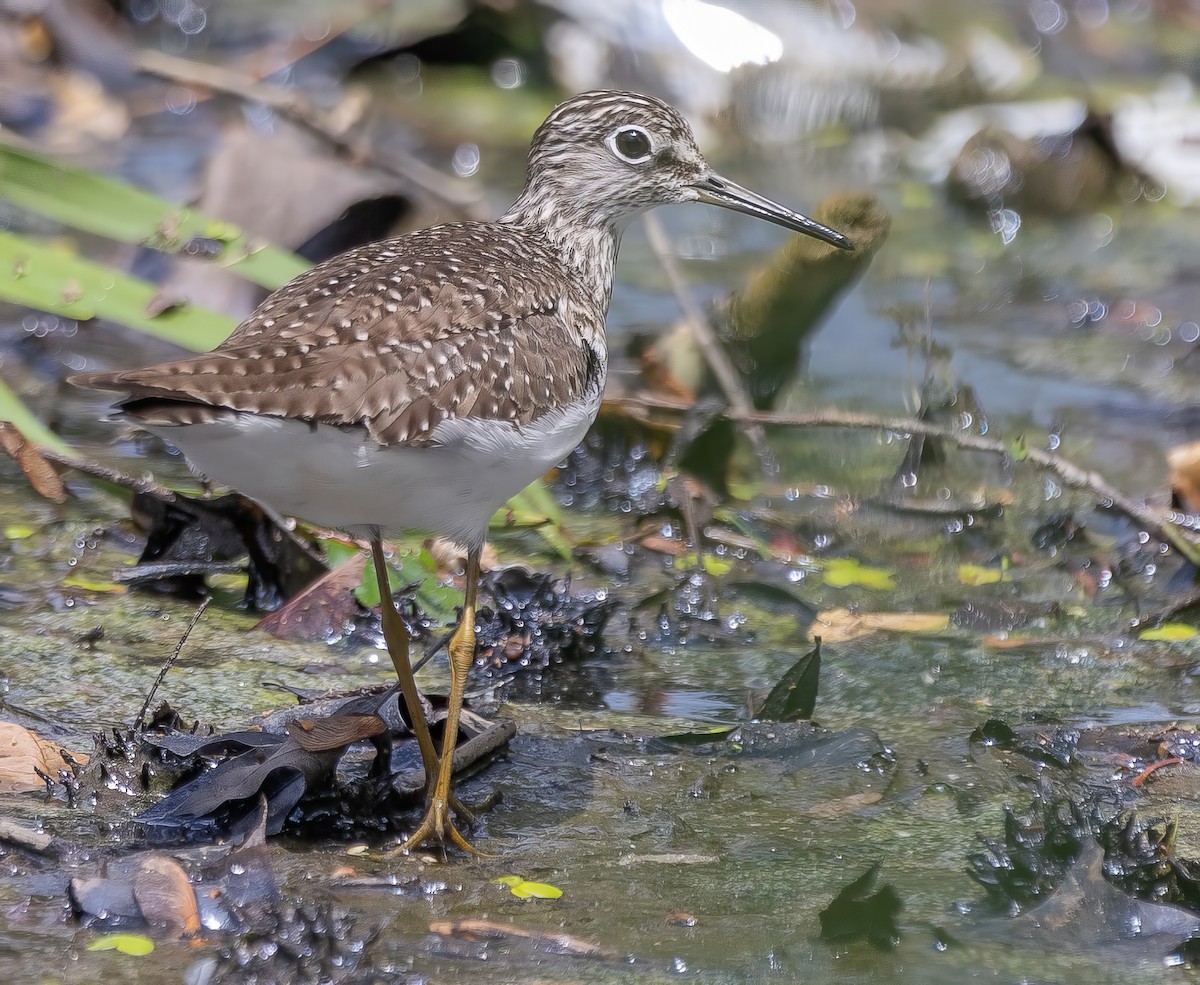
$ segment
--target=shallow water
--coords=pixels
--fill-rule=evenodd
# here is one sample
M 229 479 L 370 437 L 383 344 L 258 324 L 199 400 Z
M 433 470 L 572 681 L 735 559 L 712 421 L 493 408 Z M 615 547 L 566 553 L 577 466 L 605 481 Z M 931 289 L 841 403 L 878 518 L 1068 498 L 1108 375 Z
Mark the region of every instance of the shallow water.
M 572 574 L 580 586 L 607 584 L 623 603 L 609 624 L 608 651 L 584 665 L 547 671 L 549 701 L 509 700 L 497 709 L 520 726 L 506 756 L 460 788 L 468 803 L 501 793 L 476 838 L 490 859 L 434 865 L 389 856 L 384 842 L 350 857 L 344 845 L 276 841 L 271 859 L 287 896 L 333 902 L 355 918 L 350 938 L 380 931 L 364 952 L 374 980 L 574 981 L 1020 982 L 1156 981 L 1188 973 L 1164 968 L 1159 952 L 1115 945 L 1074 954 L 1059 936 L 1031 942 L 991 911 L 965 868 L 981 834 L 998 835 L 1005 803 L 1027 804 L 1033 768 L 967 742 L 986 719 L 1055 721 L 1067 725 L 1166 723 L 1195 716 L 1195 643 L 1143 643 L 1125 634 L 1136 608 L 1117 586 L 1092 596 L 1029 543 L 1035 527 L 1072 508 L 1104 544 L 1128 540 L 1126 524 L 1029 470 L 952 457 L 944 482 L 955 497 L 981 486 L 1013 496 L 1002 516 L 981 529 L 952 534 L 943 522 L 899 517 L 872 503 L 898 466 L 904 447 L 867 432 L 772 432 L 782 468 L 774 487 L 736 510 L 777 512 L 796 528 L 813 519 L 850 556 L 900 572 L 893 592 L 829 587 L 809 566 L 736 563 L 736 573 L 785 586 L 815 608 L 948 612 L 967 601 L 1056 606 L 1024 627 L 1033 642 L 1010 650 L 974 631 L 879 635 L 826 645 L 817 720 L 846 744 L 814 767 L 799 750 L 758 757 L 724 745 L 670 746 L 657 737 L 744 719 L 748 690 L 766 690 L 810 646 L 807 627 L 764 606 L 718 597 L 715 621 L 701 619 L 676 597 L 667 632 L 637 601 L 673 581 L 669 562 L 643 561 L 632 583 L 611 583 L 591 566 L 548 559 L 529 536 L 499 535 L 500 559 Z M 1028 213 L 1008 244 L 973 215 L 898 162 L 883 168 L 867 152 L 882 125 L 815 149 L 809 141 L 772 146 L 712 133 L 704 142 L 720 170 L 804 210 L 840 187 L 870 187 L 894 214 L 891 236 L 865 277 L 833 310 L 808 345 L 804 372 L 782 405 L 907 413 L 928 366 L 917 343 L 899 336 L 896 311 L 942 347 L 935 368 L 974 388 L 992 433 L 1058 449 L 1133 496 L 1166 501 L 1165 451 L 1195 431 L 1187 322 L 1197 318 L 1192 261 L 1200 241 L 1193 214 L 1167 203 L 1115 203 L 1066 219 Z M 129 723 L 193 609 L 187 602 L 141 594 L 104 594 L 63 583 L 71 575 L 100 582 L 132 556 L 93 531 L 124 521 L 121 504 L 77 482 L 78 501 L 56 508 L 35 499 L 10 465 L 1 464 L 0 528 L 30 525 L 30 536 L 9 537 L 0 585 L 16 594 L 0 606 L 0 669 L 7 711 L 73 749 L 87 750 L 91 732 Z M 231 578 L 193 634 L 162 694 L 188 718 L 229 728 L 282 701 L 265 683 L 345 688 L 388 679 L 389 661 L 370 647 L 285 644 L 254 631 Z M 84 950 L 93 935 L 65 915 L 62 870 L 15 855 L 0 882 L 0 972 L 17 981 L 183 981 L 223 946 L 163 943 L 146 959 Z M 783 233 L 711 209 L 675 207 L 661 213 L 697 299 L 720 299 L 782 242 Z M 3 347 L 6 375 L 52 379 L 68 354 L 137 363 L 163 351 L 94 326 L 37 339 L 39 323 L 8 312 Z M 896 949 L 820 941 L 818 912 L 874 862 L 903 902 Z M 624 242 L 609 324 L 610 349 L 622 354 L 635 332 L 657 332 L 679 313 L 636 223 Z M 110 450 L 100 397 L 29 386 L 30 401 L 77 446 L 133 472 L 153 468 L 160 481 L 185 478 L 183 466 L 126 441 Z M 117 846 L 99 822 L 123 818 L 130 806 L 115 792 L 77 813 L 33 797 L 5 797 L 0 814 L 34 819 L 99 851 Z M 432 921 L 484 918 L 544 933 L 566 933 L 614 952 L 612 959 L 566 957 L 514 940 L 456 943 L 428 932 Z M 520 134 L 480 141 L 489 201 L 504 202 L 518 185 Z M 124 172 L 137 178 L 146 147 L 184 179 L 201 148 L 145 134 Z M 490 881 L 511 871 L 564 889 L 559 901 L 520 901 Z M 1015 557 L 1012 582 L 968 588 L 955 577 L 959 563 L 990 563 Z M 626 535 L 625 516 L 601 511 L 568 518 L 568 528 L 603 540 Z M 407 890 L 342 886 L 332 875 L 343 864 L 363 875 L 420 876 Z M 1073 320 L 1080 300 L 1118 310 L 1127 298 L 1155 310 L 1084 326 Z M 1149 610 L 1166 595 L 1165 574 L 1130 575 Z M 1195 804 L 1156 801 L 1149 792 L 1143 810 L 1190 818 Z M 445 665 L 437 660 L 420 677 L 433 692 L 445 687 Z M 816 484 L 832 487 L 826 500 L 782 492 Z M 613 377 L 632 382 L 632 362 L 619 358 Z M 667 923 L 673 912 L 692 914 L 695 927 Z M 98 624 L 105 635 L 92 646 L 80 638 Z

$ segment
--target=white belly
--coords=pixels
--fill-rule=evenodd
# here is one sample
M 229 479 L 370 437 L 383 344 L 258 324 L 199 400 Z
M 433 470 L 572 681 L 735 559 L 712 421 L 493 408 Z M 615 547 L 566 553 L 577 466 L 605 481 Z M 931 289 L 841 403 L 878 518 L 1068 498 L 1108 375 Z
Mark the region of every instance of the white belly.
M 600 395 L 547 415 L 524 427 L 497 421 L 446 421 L 434 433 L 437 444 L 427 447 L 381 447 L 363 431 L 241 413 L 213 423 L 150 428 L 180 449 L 195 471 L 275 509 L 326 526 L 351 530 L 377 527 L 385 531 L 424 529 L 472 546 L 482 542 L 491 516 L 504 502 L 565 457 L 581 441 L 599 409 Z

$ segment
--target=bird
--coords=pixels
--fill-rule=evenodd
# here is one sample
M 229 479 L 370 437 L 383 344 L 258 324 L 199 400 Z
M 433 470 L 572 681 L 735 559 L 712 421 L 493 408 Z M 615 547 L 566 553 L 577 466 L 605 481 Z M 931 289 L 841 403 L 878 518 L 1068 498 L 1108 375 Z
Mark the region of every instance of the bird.
M 69 379 L 76 385 L 120 393 L 114 415 L 162 437 L 182 452 L 193 471 L 280 512 L 366 539 L 381 589 L 383 633 L 426 772 L 425 815 L 400 848 L 407 853 L 428 842 L 478 855 L 464 833 L 473 819 L 452 791 L 453 757 L 469 667 L 473 663 L 480 559 L 490 518 L 502 504 L 563 459 L 580 443 L 599 412 L 608 366 L 605 326 L 621 235 L 634 216 L 660 205 L 699 201 L 743 213 L 850 251 L 854 244 L 839 232 L 751 191 L 714 171 L 701 154 L 692 129 L 678 109 L 655 97 L 628 91 L 594 90 L 568 97 L 553 109 L 531 138 L 524 188 L 498 220 L 447 222 L 353 249 L 318 264 L 272 293 L 212 352 L 142 368 L 77 374 Z M 383 537 L 410 529 L 441 535 L 465 547 L 465 585 L 460 620 L 448 643 L 450 694 L 440 751 L 435 749 L 409 659 L 409 634 L 389 588 Z

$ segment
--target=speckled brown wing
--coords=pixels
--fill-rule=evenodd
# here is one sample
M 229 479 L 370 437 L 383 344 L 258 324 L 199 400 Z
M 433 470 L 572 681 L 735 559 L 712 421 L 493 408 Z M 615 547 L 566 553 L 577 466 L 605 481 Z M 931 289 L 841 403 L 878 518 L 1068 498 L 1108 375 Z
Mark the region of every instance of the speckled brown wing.
M 513 421 L 524 425 L 553 409 L 580 399 L 601 380 L 600 357 L 568 326 L 560 297 L 553 291 L 550 261 L 539 257 L 522 272 L 512 270 L 512 244 L 501 250 L 484 225 L 464 251 L 463 227 L 439 227 L 355 251 L 318 266 L 270 296 L 219 348 L 205 355 L 127 372 L 88 374 L 71 378 L 77 384 L 129 393 L 119 407 L 131 418 L 147 424 L 192 424 L 232 411 L 294 418 L 316 423 L 365 427 L 380 444 L 428 445 L 437 426 L 449 418 Z

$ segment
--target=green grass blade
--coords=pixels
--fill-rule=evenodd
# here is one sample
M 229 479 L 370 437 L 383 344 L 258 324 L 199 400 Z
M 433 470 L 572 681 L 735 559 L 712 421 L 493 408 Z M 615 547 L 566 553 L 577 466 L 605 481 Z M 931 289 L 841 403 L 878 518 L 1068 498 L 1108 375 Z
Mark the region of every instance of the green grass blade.
M 3 380 L 0 378 L 0 421 L 11 423 L 29 442 L 64 453 L 69 453 L 73 450 L 37 418 Z
M 153 315 L 146 312 L 158 292 L 154 286 L 116 270 L 85 260 L 59 249 L 0 230 L 0 299 L 78 320 L 100 317 L 112 320 L 195 351 L 207 351 L 225 339 L 236 325 L 235 319 L 189 304 L 174 307 Z
M 511 526 L 529 526 L 534 528 L 552 550 L 564 559 L 569 560 L 573 557 L 573 545 L 564 532 L 562 511 L 558 503 L 541 480 L 538 480 L 510 499 L 504 508 L 497 512 L 490 522 L 492 528 L 501 529 Z
M 198 239 L 204 240 L 206 249 L 197 251 L 253 282 L 274 290 L 311 266 L 297 255 L 275 246 L 254 244 L 234 225 L 201 215 L 120 181 L 52 161 L 32 151 L 0 144 L 0 198 L 69 226 L 123 242 L 147 246 L 169 253 L 177 253 Z

